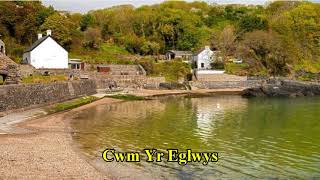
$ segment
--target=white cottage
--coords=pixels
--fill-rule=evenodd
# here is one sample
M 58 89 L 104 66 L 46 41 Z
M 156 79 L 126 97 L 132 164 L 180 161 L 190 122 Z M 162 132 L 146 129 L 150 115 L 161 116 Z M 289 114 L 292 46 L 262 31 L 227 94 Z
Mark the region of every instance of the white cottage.
M 214 52 L 211 50 L 209 46 L 207 46 L 203 49 L 202 49 L 195 54 L 194 56 L 195 68 L 199 70 L 208 70 L 212 69 L 211 64 L 213 63 L 214 59 Z
M 37 69 L 67 69 L 68 67 L 68 52 L 51 37 L 51 30 L 47 30 L 47 35 L 43 37 L 42 38 L 42 34 L 38 34 L 38 40 L 30 47 L 24 52 L 23 57 L 23 63 L 31 65 Z

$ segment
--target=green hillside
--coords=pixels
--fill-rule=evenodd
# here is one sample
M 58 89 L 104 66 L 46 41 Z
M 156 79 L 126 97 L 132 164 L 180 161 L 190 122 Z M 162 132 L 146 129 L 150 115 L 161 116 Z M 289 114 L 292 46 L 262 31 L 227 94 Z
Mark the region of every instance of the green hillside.
M 130 5 L 125 5 L 92 11 L 86 14 L 76 14 L 61 13 L 50 7 L 45 7 L 39 2 L 0 2 L 0 33 L 7 45 L 8 54 L 16 61 L 20 60 L 24 49 L 35 41 L 38 32 L 43 32 L 47 29 L 52 29 L 54 38 L 70 52 L 70 56 L 74 58 L 80 58 L 88 62 L 97 63 L 113 63 L 124 64 L 133 63 L 137 56 L 156 55 L 162 54 L 169 49 L 188 50 L 195 51 L 207 44 L 212 48 L 220 51 L 226 62 L 232 58 L 242 58 L 246 64 L 239 66 L 226 63 L 225 66 L 230 73 L 246 75 L 293 76 L 309 79 L 315 77 L 320 71 L 320 4 L 302 1 L 279 1 L 263 6 L 225 5 L 208 4 L 204 2 L 196 2 L 170 1 L 154 5 L 136 8 Z M 150 63 L 156 62 L 151 58 Z

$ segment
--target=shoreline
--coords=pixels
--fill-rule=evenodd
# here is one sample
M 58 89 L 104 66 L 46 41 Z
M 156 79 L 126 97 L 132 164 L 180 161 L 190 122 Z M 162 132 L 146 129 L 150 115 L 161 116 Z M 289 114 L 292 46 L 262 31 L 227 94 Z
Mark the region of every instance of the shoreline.
M 114 179 L 114 177 L 104 174 L 96 169 L 90 163 L 82 154 L 75 149 L 72 140 L 70 124 L 71 117 L 76 113 L 87 108 L 102 104 L 120 102 L 120 100 L 105 98 L 69 111 L 50 115 L 36 119 L 29 120 L 15 125 L 16 127 L 28 130 L 28 132 L 21 134 L 9 134 L 0 136 L 0 148 L 1 152 L 0 159 L 0 176 L 4 178 L 20 178 L 22 177 L 27 179 L 40 178 L 47 178 L 49 177 L 53 179 L 72 178 L 89 179 L 93 177 L 97 179 Z
M 25 178 L 29 179 L 36 178 L 45 178 L 49 177 L 53 179 L 70 178 L 88 179 L 93 177 L 96 179 L 118 179 L 111 174 L 106 174 L 94 166 L 92 160 L 90 160 L 77 148 L 72 139 L 72 135 L 73 131 L 70 125 L 72 118 L 76 113 L 91 107 L 107 104 L 123 102 L 123 100 L 114 99 L 106 97 L 89 104 L 78 107 L 74 109 L 40 117 L 24 121 L 11 125 L 16 128 L 25 130 L 17 134 L 8 134 L 0 135 L 0 151 L 2 152 L 0 156 L 0 177 L 7 178 Z M 200 95 L 223 95 L 228 94 L 233 95 L 241 93 L 243 89 L 225 89 L 221 90 L 206 90 L 186 91 L 162 90 L 158 91 L 150 90 L 141 90 L 128 93 L 133 95 L 153 98 L 154 97 L 171 96 Z

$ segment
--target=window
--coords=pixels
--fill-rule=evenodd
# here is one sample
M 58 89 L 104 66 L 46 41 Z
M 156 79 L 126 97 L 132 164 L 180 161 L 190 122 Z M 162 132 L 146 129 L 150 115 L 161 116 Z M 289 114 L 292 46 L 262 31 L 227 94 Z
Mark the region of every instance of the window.
M 4 53 L 4 47 L 2 45 L 0 48 L 0 52 L 3 53 Z
M 201 68 L 204 68 L 204 63 L 201 63 Z

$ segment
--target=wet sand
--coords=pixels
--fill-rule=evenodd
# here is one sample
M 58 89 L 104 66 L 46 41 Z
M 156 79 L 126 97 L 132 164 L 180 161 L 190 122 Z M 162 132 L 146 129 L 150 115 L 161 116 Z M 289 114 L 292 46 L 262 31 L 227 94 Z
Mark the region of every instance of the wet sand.
M 122 102 L 120 100 L 105 98 L 92 103 L 72 110 L 51 115 L 44 117 L 23 122 L 15 125 L 17 127 L 25 130 L 24 133 L 14 134 L 0 135 L 0 179 L 117 179 L 120 177 L 116 175 L 105 174 L 94 167 L 86 156 L 82 155 L 72 141 L 72 130 L 70 126 L 70 121 L 73 115 L 87 108 L 99 105 L 111 103 Z M 141 90 L 133 93 L 133 94 L 143 96 L 158 96 L 172 94 L 180 94 L 191 93 L 184 91 L 159 91 Z M 209 93 L 209 91 L 198 91 L 197 93 Z M 238 92 L 242 90 L 230 90 L 230 92 Z M 218 94 L 225 91 L 216 91 Z M 210 92 L 213 93 L 212 89 Z

